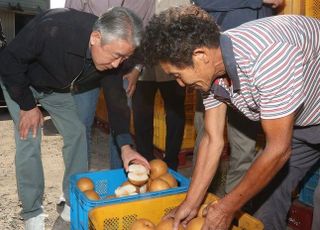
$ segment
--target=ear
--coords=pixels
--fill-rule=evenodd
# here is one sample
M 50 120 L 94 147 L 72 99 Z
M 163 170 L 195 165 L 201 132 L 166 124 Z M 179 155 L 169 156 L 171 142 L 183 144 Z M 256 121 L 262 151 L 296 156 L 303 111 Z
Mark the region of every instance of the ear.
M 93 31 L 90 36 L 90 45 L 95 45 L 99 44 L 100 46 L 101 40 L 101 36 L 100 32 L 96 31 Z
M 199 48 L 196 48 L 193 52 L 193 57 L 194 59 L 205 63 L 206 64 L 210 61 L 209 56 L 209 50 L 206 48 L 202 48 L 203 47 Z

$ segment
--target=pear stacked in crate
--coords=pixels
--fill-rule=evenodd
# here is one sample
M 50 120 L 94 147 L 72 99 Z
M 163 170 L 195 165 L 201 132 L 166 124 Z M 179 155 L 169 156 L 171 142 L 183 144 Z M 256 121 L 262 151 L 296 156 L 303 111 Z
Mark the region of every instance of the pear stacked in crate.
M 138 164 L 134 164 L 130 165 L 128 169 L 127 180 L 114 190 L 114 195 L 109 196 L 106 198 L 122 197 L 150 192 L 154 192 L 161 191 L 177 187 L 178 185 L 176 178 L 169 172 L 167 164 L 163 161 L 159 159 L 154 159 L 149 162 L 150 166 L 150 171 L 143 166 Z M 89 178 L 85 177 L 78 180 L 77 185 L 80 191 L 84 192 L 88 199 L 95 200 L 101 199 L 95 191 L 94 184 Z
M 92 180 L 86 177 L 82 177 L 84 178 L 79 179 L 77 183 L 77 185 L 80 191 L 84 192 L 88 199 L 95 200 L 99 200 L 100 198 L 100 197 L 96 191 L 95 193 L 95 188 L 94 184 Z
M 174 176 L 169 173 L 167 164 L 163 161 L 159 159 L 155 159 L 149 162 L 150 166 L 150 171 L 145 168 L 144 166 L 135 164 L 129 166 L 128 181 L 125 182 L 120 186 L 116 189 L 115 194 L 116 197 L 122 197 L 128 195 L 132 195 L 144 193 L 148 192 L 152 192 L 161 191 L 179 186 Z

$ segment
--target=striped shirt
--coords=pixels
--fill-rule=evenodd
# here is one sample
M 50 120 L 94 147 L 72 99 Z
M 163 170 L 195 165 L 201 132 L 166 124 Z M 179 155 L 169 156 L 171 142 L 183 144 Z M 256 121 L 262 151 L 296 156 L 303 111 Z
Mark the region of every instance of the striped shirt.
M 236 108 L 251 120 L 270 119 L 280 118 L 296 112 L 295 121 L 295 125 L 300 126 L 304 126 L 320 124 L 320 24 L 320 20 L 302 16 L 284 15 L 278 16 L 270 17 L 246 23 L 234 29 L 229 30 L 224 33 L 232 42 L 233 57 L 235 65 L 236 73 L 240 86 L 240 90 L 234 90 L 233 80 L 229 88 L 222 79 L 216 80 L 213 86 L 217 85 L 228 93 L 228 97 L 224 98 L 218 97 L 216 93 L 210 92 L 203 96 L 204 103 L 206 110 L 216 107 L 226 100 L 231 105 Z M 223 48 L 221 43 L 220 47 L 224 56 Z M 223 62 L 226 64 L 225 57 Z

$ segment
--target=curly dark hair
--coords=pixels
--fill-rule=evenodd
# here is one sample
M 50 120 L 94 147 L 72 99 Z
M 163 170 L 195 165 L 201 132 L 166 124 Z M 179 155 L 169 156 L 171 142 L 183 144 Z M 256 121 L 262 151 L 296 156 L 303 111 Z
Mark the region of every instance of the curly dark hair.
M 168 62 L 178 67 L 193 66 L 192 56 L 195 49 L 201 47 L 206 47 L 210 48 L 219 46 L 219 42 L 220 32 L 218 27 L 213 18 L 203 10 L 196 6 L 192 5 L 188 6 L 172 7 L 153 17 L 147 27 L 144 35 L 142 39 L 141 48 L 145 61 L 145 64 L 150 65 L 154 65 L 161 61 L 162 62 Z

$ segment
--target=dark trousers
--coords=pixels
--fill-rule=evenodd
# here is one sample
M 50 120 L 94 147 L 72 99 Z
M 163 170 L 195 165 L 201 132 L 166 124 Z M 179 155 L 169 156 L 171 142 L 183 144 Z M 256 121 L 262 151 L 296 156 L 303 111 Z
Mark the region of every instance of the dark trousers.
M 232 109 L 233 108 L 228 107 L 228 122 L 227 131 L 230 148 L 229 166 L 226 177 L 226 183 L 225 187 L 226 193 L 228 193 L 233 190 L 234 187 L 239 184 L 239 183 L 253 162 L 257 152 L 256 149 L 256 143 L 257 135 L 260 130 L 260 122 L 250 120 L 237 111 Z
M 291 203 L 291 194 L 298 184 L 310 169 L 320 162 L 320 125 L 301 128 L 295 128 L 293 133 L 292 144 L 292 153 L 290 159 L 269 184 L 256 198 L 255 202 L 262 203 L 255 214 L 257 218 L 263 221 L 266 230 L 281 230 L 286 229 L 286 219 Z M 320 201 L 318 193 L 320 190 L 318 187 L 314 195 L 316 197 L 314 205 L 315 214 L 318 214 L 320 205 L 318 202 Z M 313 229 L 319 229 L 318 223 L 315 219 Z M 320 218 L 313 216 L 318 220 Z
M 185 99 L 185 88 L 179 86 L 176 81 L 163 82 L 145 81 L 137 81 L 136 90 L 132 99 L 132 106 L 134 122 L 136 147 L 138 152 L 142 154 L 146 159 L 150 160 L 154 159 L 153 150 L 153 130 L 154 108 L 155 95 L 158 89 L 159 89 L 164 102 L 166 121 L 166 126 L 167 130 L 166 137 L 165 156 L 164 160 L 170 168 L 176 170 L 178 166 L 178 154 L 180 150 L 183 138 L 185 121 L 184 101 Z

